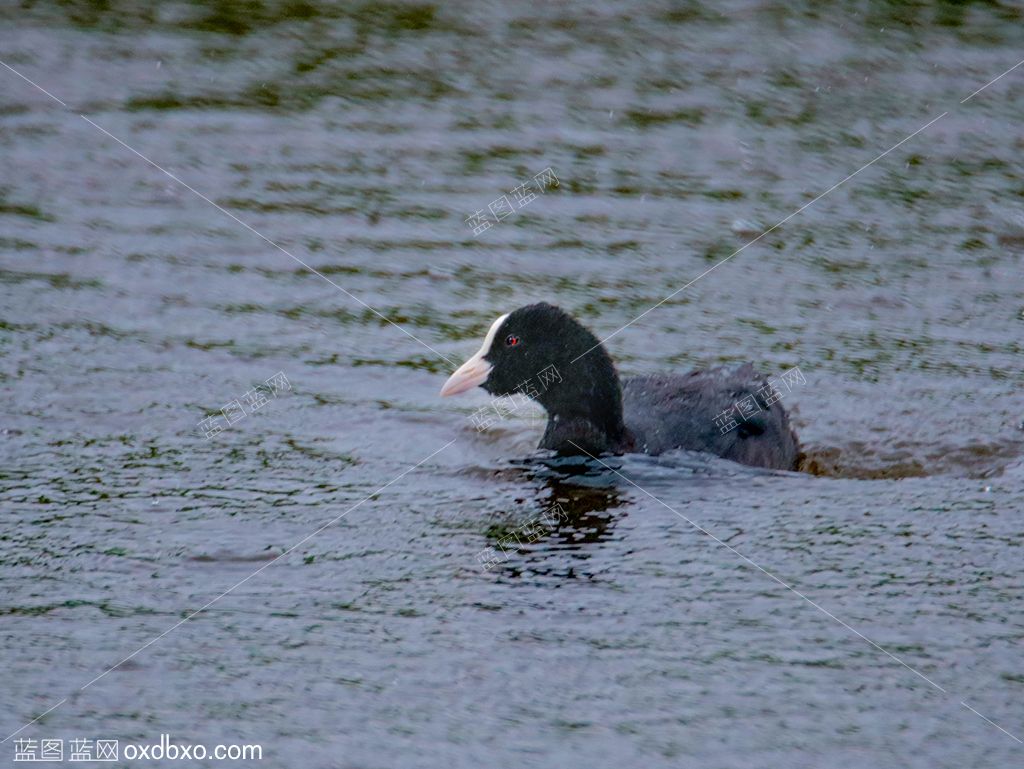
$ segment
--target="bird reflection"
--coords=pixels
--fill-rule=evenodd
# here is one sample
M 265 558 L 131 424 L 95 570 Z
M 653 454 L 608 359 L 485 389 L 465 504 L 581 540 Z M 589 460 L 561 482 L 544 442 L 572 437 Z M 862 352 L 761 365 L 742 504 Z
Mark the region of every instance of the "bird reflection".
M 623 502 L 617 486 L 615 475 L 595 462 L 578 458 L 566 459 L 534 459 L 513 463 L 513 472 L 534 486 L 532 500 L 502 516 L 502 522 L 492 525 L 486 533 L 489 545 L 481 555 L 481 566 L 490 571 L 498 571 L 504 576 L 559 576 L 567 578 L 594 578 L 588 562 L 602 544 L 614 538 L 615 524 L 622 514 Z

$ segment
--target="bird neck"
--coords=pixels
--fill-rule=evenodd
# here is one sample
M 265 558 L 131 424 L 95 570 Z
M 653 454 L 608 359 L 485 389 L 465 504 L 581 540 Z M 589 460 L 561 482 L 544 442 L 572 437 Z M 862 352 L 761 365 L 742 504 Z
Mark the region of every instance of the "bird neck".
M 554 449 L 560 453 L 577 454 L 582 450 L 591 454 L 614 453 L 625 451 L 630 440 L 623 421 L 622 394 L 618 376 L 611 358 L 602 347 L 597 347 L 559 371 L 562 381 L 554 382 L 541 393 L 538 400 L 548 413 L 548 424 L 539 448 Z

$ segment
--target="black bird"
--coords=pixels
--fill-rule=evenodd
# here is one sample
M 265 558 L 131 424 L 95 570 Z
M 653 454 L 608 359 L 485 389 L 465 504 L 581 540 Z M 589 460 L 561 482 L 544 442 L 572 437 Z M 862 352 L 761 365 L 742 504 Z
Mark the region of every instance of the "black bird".
M 652 374 L 620 380 L 612 360 L 596 336 L 560 308 L 545 302 L 522 307 L 493 321 L 480 350 L 453 373 L 441 390 L 441 396 L 455 395 L 478 385 L 495 396 L 525 395 L 541 403 L 549 418 L 539 448 L 555 450 L 558 454 L 617 454 L 635 452 L 657 455 L 673 449 L 705 451 L 750 466 L 788 470 L 795 469 L 799 452 L 797 437 L 779 400 L 769 403 L 767 380 L 748 363 L 732 369 L 721 367 L 682 374 Z M 758 410 L 745 418 L 726 416 L 740 400 Z

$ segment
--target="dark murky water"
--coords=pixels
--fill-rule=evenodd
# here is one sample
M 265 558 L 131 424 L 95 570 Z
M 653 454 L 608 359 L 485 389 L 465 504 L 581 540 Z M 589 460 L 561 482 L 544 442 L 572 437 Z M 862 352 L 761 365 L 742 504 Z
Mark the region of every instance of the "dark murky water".
M 1023 56 L 1023 13 L 998 4 L 809 3 L 483 4 L 141 4 L 114 2 L 5 6 L 0 59 L 68 104 L 67 109 L 0 67 L 0 356 L 3 388 L 0 546 L 1 738 L 68 698 L 18 736 L 262 743 L 265 765 L 316 767 L 1001 767 L 1018 765 L 1024 729 L 1022 334 L 1024 327 L 1024 67 L 960 103 Z M 787 396 L 815 474 L 765 474 L 696 456 L 621 459 L 587 473 L 524 462 L 542 427 L 530 414 L 515 415 L 478 434 L 467 417 L 487 399 L 438 400 L 448 363 L 325 280 L 333 282 L 456 363 L 467 357 L 494 316 L 537 298 L 558 302 L 606 336 L 945 111 L 944 117 L 609 341 L 624 373 L 748 360 L 773 373 L 798 365 L 809 383 Z M 562 183 L 475 238 L 465 218 L 549 166 Z M 280 371 L 292 387 L 208 441 L 196 423 Z M 487 571 L 479 553 L 556 503 L 567 512 L 556 528 Z M 81 113 L 322 274 L 316 275 L 83 120 Z M 107 675 L 93 679 L 264 565 L 265 569 Z M 845 627 L 744 560 L 742 554 L 835 616 Z

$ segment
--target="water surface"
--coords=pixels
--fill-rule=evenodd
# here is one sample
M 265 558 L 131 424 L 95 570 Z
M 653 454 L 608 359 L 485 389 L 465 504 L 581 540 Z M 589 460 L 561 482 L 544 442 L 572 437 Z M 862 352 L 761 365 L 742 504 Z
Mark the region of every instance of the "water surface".
M 262 743 L 265 765 L 320 767 L 983 767 L 1016 765 L 1024 739 L 1021 586 L 1024 480 L 1021 384 L 1024 233 L 1021 115 L 1024 68 L 960 103 L 1022 57 L 1022 12 L 1000 4 L 776 3 L 397 4 L 221 3 L 33 3 L 0 11 L 0 59 L 67 104 L 67 108 L 0 67 L 0 520 L 1 739 L 67 698 L 18 736 Z M 559 303 L 605 337 L 944 112 L 944 117 L 612 338 L 607 345 L 625 374 L 750 360 L 771 374 L 799 366 L 808 384 L 786 395 L 806 451 L 805 473 L 764 473 L 696 455 L 619 458 L 606 468 L 552 467 L 529 458 L 543 425 L 520 412 L 479 433 L 469 418 L 487 396 L 440 401 L 436 391 L 497 315 L 537 299 Z M 476 237 L 465 219 L 549 167 L 561 183 Z M 209 440 L 197 424 L 280 371 L 291 387 Z M 554 529 L 485 570 L 479 555 L 558 504 L 566 515 Z M 265 565 L 264 570 L 102 678 L 107 670 Z M 82 114 L 203 195 L 205 201 L 78 116 Z

